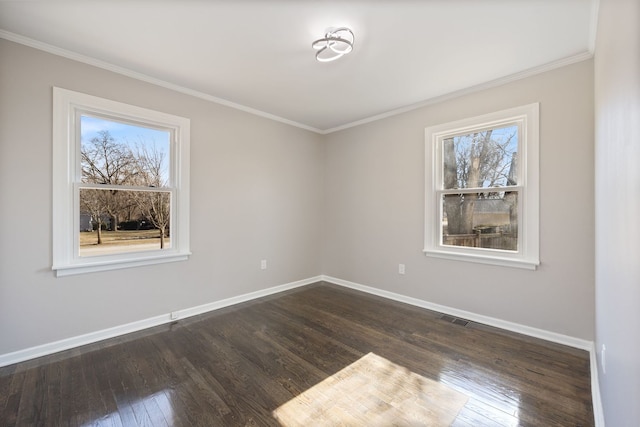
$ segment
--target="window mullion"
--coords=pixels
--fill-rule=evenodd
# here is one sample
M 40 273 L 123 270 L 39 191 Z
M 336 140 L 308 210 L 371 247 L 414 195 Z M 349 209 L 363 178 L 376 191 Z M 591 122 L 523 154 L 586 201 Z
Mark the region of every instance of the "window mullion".
M 450 194 L 462 194 L 485 193 L 507 192 L 522 191 L 524 187 L 522 186 L 504 186 L 500 187 L 495 187 L 473 188 L 442 189 L 434 190 L 439 194 L 445 195 Z
M 91 183 L 79 182 L 74 184 L 78 188 L 87 189 L 106 190 L 129 191 L 156 192 L 170 192 L 174 191 L 174 187 L 160 187 L 138 186 L 119 185 L 111 184 L 99 184 Z

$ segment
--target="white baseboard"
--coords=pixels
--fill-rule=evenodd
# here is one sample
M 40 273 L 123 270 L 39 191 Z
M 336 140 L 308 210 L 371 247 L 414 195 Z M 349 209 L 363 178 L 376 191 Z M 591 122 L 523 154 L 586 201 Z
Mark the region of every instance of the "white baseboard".
M 411 297 L 352 282 L 324 275 L 322 275 L 322 280 L 342 286 L 375 295 L 442 313 L 506 330 L 553 342 L 588 351 L 592 348 L 594 342 L 557 333 L 523 325 L 446 306 Z
M 603 410 L 601 394 L 600 395 L 599 376 L 596 344 L 592 343 L 590 350 L 590 360 L 591 382 L 592 400 L 595 425 L 597 427 L 605 427 L 604 410 Z
M 518 333 L 588 351 L 590 355 L 590 366 L 592 399 L 595 427 L 604 427 L 605 423 L 598 377 L 597 355 L 594 342 L 523 325 L 450 307 L 429 302 L 415 298 L 348 281 L 329 276 L 321 275 L 323 281 L 397 301 L 457 317 Z
M 177 313 L 179 319 L 201 314 L 216 310 L 244 302 L 267 296 L 314 283 L 318 282 L 322 280 L 321 276 L 314 277 L 273 287 L 263 290 L 253 292 L 234 297 L 181 310 Z
M 591 384 L 594 415 L 596 427 L 605 427 L 598 377 L 597 355 L 594 342 L 526 326 L 418 299 L 325 275 L 314 277 L 289 283 L 177 311 L 177 318 L 182 319 L 296 288 L 323 281 L 401 302 L 507 330 L 588 351 L 590 355 Z M 169 313 L 98 331 L 0 355 L 0 367 L 9 365 L 89 344 L 171 322 L 176 320 Z
M 89 344 L 171 322 L 177 320 L 171 318 L 171 312 L 161 315 L 101 330 L 44 344 L 0 355 L 0 367 L 9 365 Z M 182 319 L 262 297 L 318 282 L 322 280 L 321 276 L 314 277 L 269 288 L 194 307 L 181 310 L 174 312 L 178 319 Z

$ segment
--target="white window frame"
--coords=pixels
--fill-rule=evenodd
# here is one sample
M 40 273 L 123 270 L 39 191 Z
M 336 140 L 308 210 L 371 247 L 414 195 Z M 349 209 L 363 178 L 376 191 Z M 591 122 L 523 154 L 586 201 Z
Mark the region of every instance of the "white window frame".
M 189 176 L 190 146 L 190 119 L 60 88 L 53 87 L 53 210 L 52 215 L 53 235 L 52 268 L 58 277 L 70 275 L 186 260 L 191 255 L 189 244 Z M 171 247 L 159 250 L 79 257 L 80 214 L 79 203 L 79 191 L 81 179 L 80 156 L 80 117 L 83 113 L 134 124 L 138 124 L 169 131 L 171 136 L 170 147 L 170 183 L 169 188 L 171 195 Z
M 475 117 L 429 127 L 425 129 L 425 155 L 426 159 L 425 188 L 425 243 L 424 254 L 431 257 L 535 270 L 540 263 L 539 256 L 539 103 L 526 105 Z M 441 228 L 443 217 L 443 210 L 440 198 L 444 189 L 443 176 L 442 141 L 451 137 L 515 124 L 518 126 L 518 206 L 518 251 L 513 251 L 446 245 L 442 244 Z

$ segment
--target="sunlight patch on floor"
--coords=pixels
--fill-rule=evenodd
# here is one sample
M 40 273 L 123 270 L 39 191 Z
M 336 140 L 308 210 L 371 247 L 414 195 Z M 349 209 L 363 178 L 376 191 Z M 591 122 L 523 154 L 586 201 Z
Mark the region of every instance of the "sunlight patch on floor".
M 272 414 L 280 424 L 287 427 L 312 425 L 317 426 L 356 425 L 378 426 L 397 425 L 449 426 L 468 400 L 467 396 L 447 386 L 426 378 L 373 353 L 369 353 L 360 359 L 277 408 Z

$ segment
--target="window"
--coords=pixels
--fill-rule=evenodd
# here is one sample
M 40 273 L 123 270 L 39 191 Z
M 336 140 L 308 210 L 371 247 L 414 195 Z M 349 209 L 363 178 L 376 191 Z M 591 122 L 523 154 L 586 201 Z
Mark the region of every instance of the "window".
M 58 276 L 183 260 L 189 257 L 189 120 L 184 118 L 54 87 L 53 151 L 53 268 Z
M 538 232 L 538 103 L 432 127 L 426 128 L 426 165 L 425 252 L 427 256 L 532 269 L 539 265 Z

